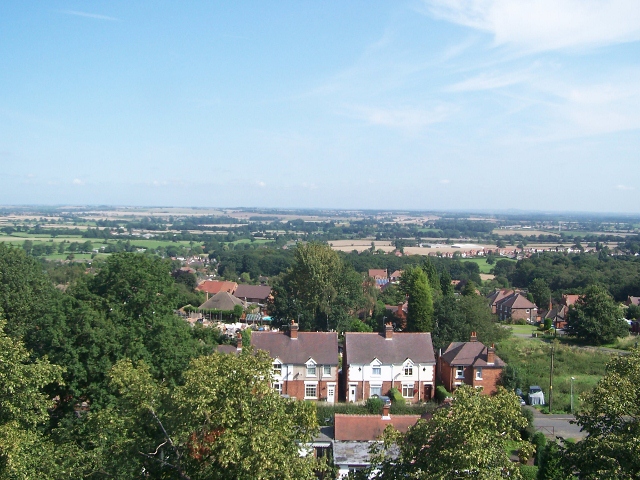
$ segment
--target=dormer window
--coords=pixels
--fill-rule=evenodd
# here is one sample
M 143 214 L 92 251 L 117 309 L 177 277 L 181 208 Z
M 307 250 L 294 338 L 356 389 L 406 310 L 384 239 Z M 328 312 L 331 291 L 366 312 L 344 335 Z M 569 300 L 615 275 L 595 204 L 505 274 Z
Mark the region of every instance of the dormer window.
M 404 376 L 412 376 L 413 374 L 413 365 L 409 364 L 406 364 L 404 368 Z
M 279 362 L 274 362 L 273 365 L 273 375 L 280 376 L 281 376 L 282 372 L 282 364 Z
M 306 376 L 309 377 L 316 377 L 317 375 L 317 370 L 316 363 L 311 359 L 307 362 L 306 367 Z
M 375 376 L 381 376 L 381 366 L 373 366 L 372 369 L 372 375 Z

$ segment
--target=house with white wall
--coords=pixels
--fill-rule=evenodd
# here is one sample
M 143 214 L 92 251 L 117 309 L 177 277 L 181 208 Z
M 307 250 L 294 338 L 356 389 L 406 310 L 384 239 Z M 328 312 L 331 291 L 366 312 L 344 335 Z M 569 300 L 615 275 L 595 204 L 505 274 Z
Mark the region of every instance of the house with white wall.
M 408 403 L 431 400 L 435 392 L 435 372 L 436 362 L 430 333 L 418 332 L 394 332 L 392 325 L 387 323 L 384 334 L 351 332 L 345 333 L 343 371 L 345 399 L 351 402 L 362 402 L 374 395 L 386 395 L 392 387 L 397 388 Z

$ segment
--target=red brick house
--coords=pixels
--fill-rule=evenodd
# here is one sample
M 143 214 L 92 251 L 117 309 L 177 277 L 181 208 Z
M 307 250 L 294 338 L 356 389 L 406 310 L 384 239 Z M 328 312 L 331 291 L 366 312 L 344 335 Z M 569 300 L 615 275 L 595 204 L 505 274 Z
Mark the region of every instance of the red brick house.
M 211 296 L 223 291 L 233 295 L 238 286 L 238 284 L 234 282 L 227 281 L 207 280 L 203 280 L 196 288 L 196 290 L 204 292 L 207 294 L 207 299 Z
M 273 360 L 273 386 L 280 393 L 301 400 L 325 400 L 329 403 L 333 403 L 337 400 L 338 390 L 338 364 L 339 360 L 337 332 L 298 332 L 298 324 L 291 324 L 289 333 L 277 332 L 252 332 L 251 343 L 256 350 L 266 350 Z
M 492 313 L 497 314 L 497 305 L 500 301 L 516 292 L 511 289 L 501 289 L 494 292 L 487 297 L 489 301 L 491 308 Z
M 500 320 L 517 319 L 523 319 L 530 323 L 536 322 L 538 319 L 537 313 L 538 309 L 536 305 L 527 299 L 527 297 L 521 293 L 516 292 L 496 302 L 496 310 Z
M 491 394 L 495 392 L 498 380 L 506 363 L 496 355 L 494 347 L 487 347 L 478 340 L 474 331 L 469 342 L 452 342 L 438 359 L 438 368 L 440 379 L 447 390 L 452 392 L 460 385 L 464 384 L 482 389 L 483 394 Z

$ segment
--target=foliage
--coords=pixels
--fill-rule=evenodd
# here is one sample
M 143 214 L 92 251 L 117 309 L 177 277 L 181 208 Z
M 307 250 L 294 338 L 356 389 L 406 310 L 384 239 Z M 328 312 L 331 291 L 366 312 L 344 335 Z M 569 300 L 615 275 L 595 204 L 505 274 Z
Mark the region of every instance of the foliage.
M 514 392 L 517 388 L 521 388 L 523 384 L 519 368 L 513 365 L 508 364 L 506 367 L 504 367 L 500 375 L 498 383 L 506 389 Z
M 406 330 L 412 332 L 430 332 L 433 328 L 433 315 L 434 311 L 431 287 L 427 276 L 419 266 L 414 268 L 406 269 L 403 273 L 400 280 L 400 288 L 408 297 L 408 309 L 406 323 Z
M 369 397 L 365 403 L 365 407 L 367 411 L 371 414 L 381 414 L 384 403 L 382 399 L 378 397 Z
M 119 478 L 135 478 L 144 470 L 153 478 L 212 479 L 312 479 L 317 465 L 312 456 L 300 458 L 298 442 L 309 442 L 317 428 L 314 405 L 282 398 L 270 387 L 271 360 L 265 353 L 235 355 L 214 354 L 194 359 L 186 371 L 184 385 L 171 390 L 154 380 L 144 362 L 135 366 L 129 361 L 118 362 L 112 372 L 112 385 L 118 394 L 118 403 L 104 410 L 90 415 L 97 432 L 102 432 L 94 452 L 100 469 L 108 476 Z
M 520 406 L 515 394 L 499 388 L 495 396 L 483 395 L 471 387 L 462 386 L 456 390 L 451 407 L 437 409 L 429 421 L 421 420 L 404 435 L 390 428 L 385 429 L 383 446 L 373 458 L 373 469 L 380 469 L 372 472 L 373 478 L 384 479 L 409 478 L 431 479 L 452 478 L 522 478 L 518 469 L 510 460 L 506 450 L 506 442 L 510 440 L 517 442 L 520 449 L 527 449 L 528 442 L 521 442 L 519 432 L 527 423 L 520 413 Z M 393 459 L 392 451 L 399 451 L 397 458 Z
M 636 349 L 630 355 L 614 357 L 607 366 L 606 374 L 598 383 L 594 390 L 585 396 L 584 401 L 586 409 L 576 415 L 577 422 L 588 435 L 584 440 L 568 447 L 568 460 L 572 469 L 578 472 L 581 479 L 631 479 L 640 477 L 640 458 L 637 447 L 640 443 L 640 351 Z
M 533 301 L 539 309 L 546 308 L 551 301 L 551 291 L 547 283 L 544 279 L 540 278 L 536 278 L 528 285 L 529 293 L 533 296 Z
M 571 473 L 567 471 L 564 465 L 564 448 L 560 446 L 554 441 L 548 443 L 542 448 L 539 451 L 537 455 L 538 472 L 537 479 L 540 480 L 569 480 L 575 478 Z
M 393 403 L 405 403 L 405 401 L 400 392 L 396 387 L 393 387 L 389 390 L 388 395 Z
M 524 465 L 520 465 L 519 467 L 521 476 L 523 480 L 535 480 L 537 479 L 538 471 L 538 467 L 536 466 Z
M 595 285 L 587 288 L 584 293 L 575 304 L 570 307 L 567 316 L 567 323 L 565 330 L 568 334 L 577 337 L 580 341 L 590 344 L 600 345 L 613 342 L 616 338 L 628 335 L 628 326 L 623 318 L 621 310 L 604 288 Z
M 449 393 L 443 385 L 439 385 L 436 387 L 435 396 L 436 400 L 441 403 L 448 397 L 450 397 Z

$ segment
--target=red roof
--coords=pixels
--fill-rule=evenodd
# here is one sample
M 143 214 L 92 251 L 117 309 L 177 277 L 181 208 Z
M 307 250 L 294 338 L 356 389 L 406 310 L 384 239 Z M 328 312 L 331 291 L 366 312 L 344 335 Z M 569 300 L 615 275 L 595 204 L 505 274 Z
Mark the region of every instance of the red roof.
M 561 303 L 567 306 L 569 306 L 574 305 L 581 296 L 582 295 L 572 294 L 566 294 L 564 295 L 563 295 Z
M 335 440 L 346 441 L 371 441 L 375 440 L 381 436 L 386 426 L 391 425 L 397 430 L 404 433 L 422 417 L 418 415 L 407 415 L 383 417 L 379 415 L 359 415 L 337 414 L 336 412 L 334 421 L 335 433 Z
M 388 278 L 386 269 L 369 269 L 369 277 L 385 279 Z
M 196 287 L 196 290 L 202 291 L 211 294 L 215 294 L 224 291 L 233 294 L 238 286 L 237 283 L 228 281 L 205 280 Z

